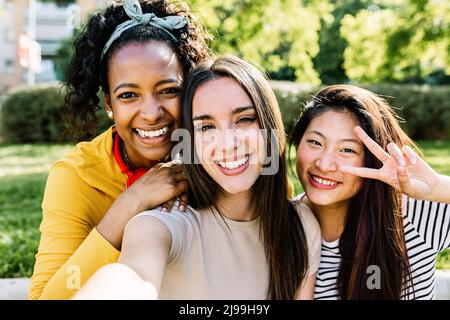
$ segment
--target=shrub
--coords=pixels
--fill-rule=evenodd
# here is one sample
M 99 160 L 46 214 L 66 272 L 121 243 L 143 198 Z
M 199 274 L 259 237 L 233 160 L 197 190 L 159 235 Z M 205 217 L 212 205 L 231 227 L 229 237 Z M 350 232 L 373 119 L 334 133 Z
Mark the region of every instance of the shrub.
M 4 101 L 0 110 L 0 133 L 7 141 L 15 143 L 34 142 L 70 142 L 74 141 L 79 137 L 72 135 L 67 135 L 64 126 L 62 118 L 63 114 L 64 98 L 65 90 L 61 88 L 61 84 L 44 84 L 31 87 L 20 87 L 15 89 L 8 93 Z M 105 112 L 100 111 L 97 115 L 98 119 L 98 132 L 101 132 L 111 125 L 110 120 L 106 117 Z
M 1 114 L 1 124 L 2 134 L 9 142 L 15 142 L 61 141 L 60 134 L 62 128 L 59 120 L 61 115 L 62 100 L 60 97 L 60 88 L 55 85 L 47 85 L 43 86 L 38 86 L 30 88 L 17 89 L 8 94 L 2 105 Z
M 74 142 L 82 133 L 76 137 L 63 135 L 63 127 L 61 118 L 64 95 L 59 84 L 51 84 L 19 89 L 10 92 L 7 96 L 0 111 L 0 136 L 11 142 Z M 450 139 L 450 86 L 439 86 L 394 84 L 375 84 L 362 86 L 382 96 L 392 105 L 399 116 L 404 120 L 401 124 L 405 131 L 414 139 Z M 286 128 L 288 131 L 293 122 L 299 115 L 304 105 L 322 87 L 286 82 L 272 81 L 271 83 L 279 102 Z M 98 122 L 97 134 L 103 131 L 112 124 L 102 108 L 97 114 Z
M 360 85 L 363 87 L 378 94 L 387 100 L 393 107 L 396 112 L 404 121 L 401 121 L 401 125 L 411 138 L 416 139 L 450 139 L 450 86 L 442 86 L 387 84 L 374 84 L 370 85 Z M 313 95 L 319 91 L 322 87 L 309 86 L 286 82 L 271 81 L 273 87 L 281 108 L 284 122 L 287 129 L 291 127 L 293 121 L 298 117 L 306 102 L 310 100 Z

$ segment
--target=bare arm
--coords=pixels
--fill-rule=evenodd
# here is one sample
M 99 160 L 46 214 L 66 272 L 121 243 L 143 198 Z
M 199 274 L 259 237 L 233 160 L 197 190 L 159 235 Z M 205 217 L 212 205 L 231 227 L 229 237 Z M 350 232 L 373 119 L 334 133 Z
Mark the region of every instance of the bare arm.
M 96 227 L 99 233 L 118 250 L 121 250 L 122 240 L 124 229 L 130 219 L 138 213 L 148 209 L 152 209 L 180 195 L 180 205 L 185 209 L 187 205 L 186 201 L 187 197 L 185 192 L 187 189 L 186 177 L 180 164 L 175 160 L 170 162 L 157 164 L 153 167 L 139 179 L 128 189 L 123 192 L 116 200 L 100 222 Z
M 123 242 L 122 251 L 118 263 L 107 265 L 94 274 L 75 296 L 74 299 L 157 299 L 169 254 L 171 243 L 171 235 L 165 225 L 156 218 L 147 216 L 142 216 L 135 219 L 128 224 L 125 230 Z

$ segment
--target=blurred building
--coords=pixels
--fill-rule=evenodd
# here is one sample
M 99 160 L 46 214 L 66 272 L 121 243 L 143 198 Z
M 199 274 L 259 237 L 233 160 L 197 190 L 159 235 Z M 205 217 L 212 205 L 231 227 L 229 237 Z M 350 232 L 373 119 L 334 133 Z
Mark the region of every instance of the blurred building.
M 56 80 L 53 59 L 61 41 L 71 36 L 74 27 L 80 24 L 96 6 L 104 4 L 106 0 L 73 0 L 73 3 L 66 5 L 58 5 L 54 3 L 35 0 L 35 25 L 30 31 L 35 34 L 35 39 L 39 45 L 33 51 L 40 49 L 40 64 L 32 61 L 39 71 L 33 74 L 32 80 L 37 83 Z M 23 46 L 30 40 L 29 36 L 30 0 L 0 0 L 0 95 L 10 87 L 21 84 L 25 84 L 29 82 L 28 68 L 23 66 L 27 56 L 27 52 Z

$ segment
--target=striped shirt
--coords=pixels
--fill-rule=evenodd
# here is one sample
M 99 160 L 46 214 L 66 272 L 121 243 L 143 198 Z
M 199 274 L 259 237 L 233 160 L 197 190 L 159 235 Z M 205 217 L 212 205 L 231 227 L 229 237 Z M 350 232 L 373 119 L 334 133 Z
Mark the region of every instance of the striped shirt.
M 402 209 L 404 216 L 404 232 L 411 271 L 411 278 L 414 288 L 415 299 L 426 300 L 430 300 L 435 298 L 435 271 L 437 254 L 445 249 L 450 247 L 450 204 L 439 203 L 412 199 L 405 196 L 403 198 Z M 322 300 L 326 300 L 339 299 L 336 283 L 340 264 L 339 239 L 332 242 L 322 241 L 321 261 L 317 275 L 315 290 L 315 299 Z M 405 295 L 403 299 L 409 299 Z M 369 272 L 368 275 L 373 274 Z

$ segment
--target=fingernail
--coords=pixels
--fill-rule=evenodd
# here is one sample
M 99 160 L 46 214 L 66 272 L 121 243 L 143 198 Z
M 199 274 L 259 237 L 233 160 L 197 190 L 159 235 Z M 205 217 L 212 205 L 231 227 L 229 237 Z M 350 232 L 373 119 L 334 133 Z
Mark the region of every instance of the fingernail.
M 167 208 L 163 207 L 161 210 L 161 211 L 166 212 L 168 212 Z
M 186 210 L 184 205 L 180 205 L 179 208 L 180 211 L 185 211 Z

